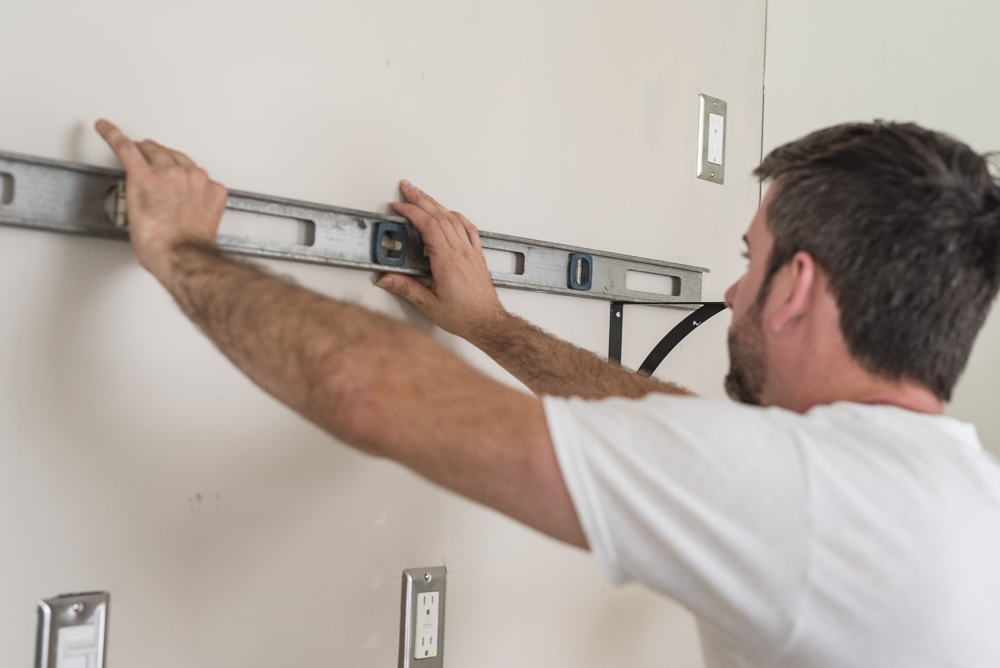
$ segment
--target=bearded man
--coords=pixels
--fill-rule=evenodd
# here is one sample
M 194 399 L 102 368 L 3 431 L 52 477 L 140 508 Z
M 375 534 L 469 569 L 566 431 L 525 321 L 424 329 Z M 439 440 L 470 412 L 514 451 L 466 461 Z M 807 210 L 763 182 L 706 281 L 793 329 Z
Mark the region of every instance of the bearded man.
M 395 210 L 418 227 L 428 251 L 434 280 L 428 288 L 405 275 L 382 275 L 378 285 L 416 305 L 432 322 L 480 347 L 533 391 L 534 397 L 490 380 L 410 326 L 319 295 L 220 254 L 214 243 L 227 192 L 186 156 L 149 141 L 134 143 L 105 120 L 97 126 L 127 171 L 128 216 L 135 253 L 219 349 L 262 388 L 343 442 L 376 456 L 394 458 L 425 477 L 563 541 L 590 550 L 612 582 L 639 581 L 687 606 L 697 617 L 709 666 L 813 666 L 996 667 L 1000 659 L 1000 465 L 981 449 L 974 427 L 941 415 L 1000 285 L 1000 189 L 982 157 L 956 139 L 909 124 L 849 124 L 822 130 L 773 151 L 755 173 L 771 185 L 746 233 L 749 268 L 725 295 L 733 314 L 727 391 L 739 403 L 698 399 L 674 385 L 638 375 L 546 334 L 502 308 L 491 283 L 475 226 L 406 182 Z

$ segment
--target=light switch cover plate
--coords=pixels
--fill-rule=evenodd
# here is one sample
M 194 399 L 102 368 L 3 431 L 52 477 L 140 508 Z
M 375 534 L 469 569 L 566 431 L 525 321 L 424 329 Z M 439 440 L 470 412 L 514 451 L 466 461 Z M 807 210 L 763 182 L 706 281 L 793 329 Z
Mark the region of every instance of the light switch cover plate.
M 35 668 L 103 668 L 105 659 L 105 644 L 109 595 L 106 591 L 64 595 L 38 601 L 38 629 Z
M 725 167 L 725 142 L 727 111 L 727 102 L 704 94 L 699 94 L 699 120 L 697 177 L 714 183 L 723 184 Z
M 407 569 L 403 572 L 399 668 L 442 668 L 444 655 L 446 585 L 447 567 Z

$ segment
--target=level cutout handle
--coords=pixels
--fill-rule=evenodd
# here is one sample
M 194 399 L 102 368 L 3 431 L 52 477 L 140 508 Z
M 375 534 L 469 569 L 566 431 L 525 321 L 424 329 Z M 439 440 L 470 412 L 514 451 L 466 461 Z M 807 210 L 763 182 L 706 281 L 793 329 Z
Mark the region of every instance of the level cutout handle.
M 0 205 L 5 205 L 9 204 L 13 201 L 14 189 L 14 179 L 12 174 L 4 172 L 0 172 Z

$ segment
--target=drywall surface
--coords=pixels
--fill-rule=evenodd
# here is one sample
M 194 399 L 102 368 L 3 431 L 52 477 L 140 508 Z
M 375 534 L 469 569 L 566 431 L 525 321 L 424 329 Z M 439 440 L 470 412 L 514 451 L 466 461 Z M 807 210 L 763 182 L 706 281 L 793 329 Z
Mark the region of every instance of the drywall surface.
M 1000 23 L 1000 5 L 992 0 L 917 1 L 889 0 L 850 0 L 834 3 L 797 2 L 793 0 L 769 0 L 765 83 L 764 152 L 818 128 L 849 121 L 880 119 L 915 122 L 953 134 L 981 152 L 1000 149 L 1000 130 L 992 110 L 1000 107 L 1000 80 L 994 74 L 996 28 Z M 1000 418 L 996 398 L 1000 388 L 1000 310 L 994 305 L 947 413 L 975 424 L 985 447 L 1000 455 Z
M 559 668 L 699 666 L 702 659 L 691 616 L 672 603 L 634 586 L 610 587 L 587 554 L 561 545 L 431 485 L 392 463 L 356 455 L 251 386 L 184 318 L 165 292 L 136 263 L 127 244 L 0 227 L 0 641 L 6 666 L 29 666 L 33 656 L 36 599 L 70 591 L 111 591 L 108 667 L 393 666 L 396 662 L 401 570 L 445 563 L 450 568 L 446 653 L 448 666 Z M 0 149 L 104 165 L 115 163 L 90 126 L 104 115 L 138 138 L 151 137 L 184 150 L 230 187 L 383 212 L 406 177 L 488 230 L 710 267 L 704 296 L 717 299 L 742 270 L 739 237 L 757 205 L 757 188 L 749 174 L 759 158 L 765 2 L 627 1 L 231 2 L 57 2 L 48 0 L 7 6 L 0 22 Z M 269 266 L 333 297 L 348 299 L 414 323 L 491 375 L 515 382 L 472 346 L 432 330 L 414 311 L 376 289 L 367 273 L 273 262 Z M 506 307 L 564 338 L 605 354 L 609 306 L 597 301 L 502 291 Z M 727 318 L 723 314 L 679 347 L 661 372 L 709 396 L 722 396 Z M 695 176 L 699 91 L 728 101 L 727 183 L 720 187 Z M 632 306 L 625 327 L 625 362 L 635 366 L 681 312 Z

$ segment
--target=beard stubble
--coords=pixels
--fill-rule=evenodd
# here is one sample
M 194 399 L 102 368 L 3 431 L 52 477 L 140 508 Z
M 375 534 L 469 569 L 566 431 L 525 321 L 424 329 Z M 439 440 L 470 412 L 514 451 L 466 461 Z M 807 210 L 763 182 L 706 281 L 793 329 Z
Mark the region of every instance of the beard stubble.
M 739 322 L 734 322 L 728 334 L 728 345 L 730 360 L 730 368 L 725 380 L 724 386 L 729 398 L 748 405 L 761 405 L 761 395 L 767 376 L 767 355 L 762 326 L 762 305 L 758 301 Z

